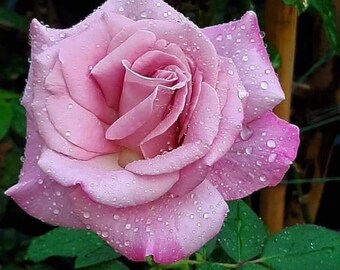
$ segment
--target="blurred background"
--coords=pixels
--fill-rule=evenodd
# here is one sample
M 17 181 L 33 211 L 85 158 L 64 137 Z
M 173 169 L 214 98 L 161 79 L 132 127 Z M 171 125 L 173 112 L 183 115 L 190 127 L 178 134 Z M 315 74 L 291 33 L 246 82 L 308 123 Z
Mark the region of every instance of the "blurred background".
M 282 117 L 288 119 L 301 128 L 301 144 L 297 159 L 279 187 L 256 193 L 246 200 L 268 225 L 270 230 L 274 232 L 285 226 L 300 223 L 315 223 L 334 230 L 340 230 L 339 216 L 340 196 L 340 40 L 339 32 L 340 18 L 340 1 L 336 0 L 170 0 L 166 1 L 201 27 L 227 22 L 239 18 L 246 10 L 254 10 L 258 14 L 268 52 L 286 93 L 287 99 L 275 112 Z M 36 264 L 26 259 L 25 254 L 30 241 L 35 237 L 49 231 L 51 227 L 27 215 L 2 193 L 17 181 L 19 172 L 22 164 L 25 141 L 25 112 L 20 104 L 20 100 L 27 76 L 30 59 L 30 52 L 28 28 L 31 20 L 35 18 L 54 28 L 67 28 L 83 19 L 104 1 L 97 0 L 87 1 L 75 0 L 0 0 L 0 269 L 72 269 L 72 262 L 58 258 L 51 259 L 43 263 Z

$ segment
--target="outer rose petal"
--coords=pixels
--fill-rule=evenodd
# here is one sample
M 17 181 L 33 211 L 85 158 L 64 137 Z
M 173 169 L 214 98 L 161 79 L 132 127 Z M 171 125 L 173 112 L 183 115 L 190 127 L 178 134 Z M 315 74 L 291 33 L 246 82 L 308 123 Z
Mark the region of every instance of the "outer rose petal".
M 84 108 L 80 106 L 67 96 L 57 95 L 59 96 L 50 96 L 46 104 L 46 108 L 51 122 L 59 133 L 66 139 L 79 147 L 89 151 L 101 153 L 108 153 L 117 152 L 119 148 L 115 143 L 115 142 L 105 139 L 105 133 L 108 126 L 91 113 Z M 86 137 L 83 133 L 87 131 L 91 131 L 86 133 Z
M 27 86 L 25 90 L 26 92 L 25 96 L 29 96 L 31 100 L 25 98 L 24 103 L 28 111 L 32 113 L 32 119 L 36 123 L 38 130 L 45 144 L 50 148 L 67 155 L 81 159 L 87 159 L 98 155 L 98 153 L 87 151 L 71 143 L 59 134 L 50 121 L 46 107 L 46 101 L 51 94 L 45 86 L 44 81 L 48 73 L 55 64 L 55 60 L 57 57 L 58 46 L 54 46 L 42 52 L 38 55 L 32 54 L 32 61 Z M 32 34 L 34 35 L 36 30 L 33 26 Z M 40 36 L 35 35 L 35 39 Z M 34 37 L 32 41 L 34 43 Z
M 269 111 L 285 98 L 274 70 L 271 64 L 262 39 L 260 36 L 260 31 L 255 13 L 250 11 L 245 14 L 239 21 L 232 22 L 203 29 L 203 33 L 212 41 L 219 55 L 232 58 L 237 68 L 240 78 L 249 94 L 248 103 L 245 109 L 245 119 L 246 123 L 261 116 L 264 112 Z
M 145 1 L 141 0 L 127 1 L 123 1 L 109 0 L 102 6 L 102 10 L 113 11 L 116 13 L 120 14 L 133 20 L 152 19 L 163 20 L 173 22 L 183 22 L 191 24 L 193 26 L 195 26 L 191 21 L 186 18 L 180 13 L 163 1 L 161 0 L 151 0 Z
M 16 203 L 29 214 L 43 221 L 53 225 L 73 227 L 74 228 L 86 228 L 74 213 L 72 207 L 72 200 L 69 194 L 75 190 L 75 187 L 65 187 L 60 185 L 52 180 L 38 167 L 37 162 L 43 141 L 37 132 L 35 126 L 30 117 L 27 120 L 28 125 L 27 130 L 27 143 L 25 151 L 25 161 L 20 176 L 19 183 L 7 190 L 6 195 L 11 196 Z
M 102 91 L 96 82 L 90 75 L 91 70 L 102 58 L 106 56 L 107 48 L 110 38 L 106 24 L 103 20 L 98 20 L 95 24 L 91 25 L 83 32 L 75 36 L 70 37 L 59 43 L 60 48 L 58 57 L 61 63 L 62 74 L 67 86 L 67 91 L 74 101 L 95 115 L 100 119 L 108 124 L 113 122 L 116 118 L 116 114 L 117 112 L 108 106 Z
M 153 255 L 154 260 L 159 263 L 170 263 L 178 260 L 190 255 L 215 235 L 217 234 L 221 227 L 227 210 L 227 206 L 220 194 L 217 191 L 209 182 L 204 182 L 190 193 L 182 197 L 174 198 L 170 196 L 165 196 L 157 200 L 150 203 L 134 207 L 119 209 L 101 205 L 95 203 L 85 194 L 79 189 L 74 193 L 75 203 L 75 211 L 87 226 L 98 233 L 106 242 L 131 260 L 144 261 L 146 256 Z
M 50 150 L 44 150 L 40 158 L 38 163 L 42 170 L 61 185 L 71 187 L 80 184 L 82 188 L 88 195 L 91 199 L 99 203 L 116 207 L 124 207 L 146 203 L 157 199 L 169 190 L 178 179 L 179 172 L 154 176 L 144 176 L 136 175 L 122 168 L 118 164 L 118 154 L 101 156 L 87 161 L 81 161 L 69 158 Z
M 240 83 L 236 68 L 230 59 L 221 58 L 219 78 L 219 82 L 217 85 L 217 92 L 220 98 L 220 103 L 223 104 L 221 113 L 222 115 L 218 130 L 218 133 L 212 145 L 209 153 L 204 158 L 204 163 L 210 166 L 212 165 L 227 153 L 240 133 L 244 116 L 241 98 L 244 96 L 239 94 L 241 90 L 237 87 Z
M 242 133 L 239 141 L 234 144 L 232 148 L 222 159 L 215 163 L 210 173 L 207 178 L 221 193 L 226 200 L 232 200 L 244 197 L 266 186 L 273 186 L 279 183 L 291 164 L 291 161 L 295 159 L 299 140 L 298 128 L 278 118 L 272 113 L 265 113 L 261 118 L 249 123 L 249 127 L 246 132 Z

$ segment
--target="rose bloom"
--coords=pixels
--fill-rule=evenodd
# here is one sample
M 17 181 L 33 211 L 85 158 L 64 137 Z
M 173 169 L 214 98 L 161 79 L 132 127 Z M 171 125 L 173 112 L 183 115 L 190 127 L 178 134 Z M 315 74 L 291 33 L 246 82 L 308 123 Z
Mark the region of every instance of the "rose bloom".
M 275 116 L 270 110 L 285 98 L 262 41 L 255 13 L 249 11 L 238 21 L 200 29 L 181 14 L 160 0 L 142 0 L 128 1 L 110 0 L 83 21 L 68 30 L 50 29 L 33 20 L 31 26 L 32 61 L 23 100 L 27 113 L 27 140 L 25 159 L 18 183 L 6 192 L 29 214 L 49 224 L 96 231 L 113 248 L 131 260 L 141 261 L 153 254 L 155 262 L 170 263 L 192 254 L 219 232 L 228 209 L 226 201 L 242 198 L 261 188 L 278 184 L 296 155 L 298 143 L 298 129 Z

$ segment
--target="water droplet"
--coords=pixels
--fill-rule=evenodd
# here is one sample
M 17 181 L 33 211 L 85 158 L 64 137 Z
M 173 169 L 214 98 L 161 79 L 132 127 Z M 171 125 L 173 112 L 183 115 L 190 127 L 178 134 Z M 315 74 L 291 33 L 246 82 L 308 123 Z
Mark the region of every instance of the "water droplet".
M 259 35 L 262 39 L 263 38 L 265 37 L 265 32 L 264 31 L 260 31 Z
M 194 219 L 194 214 L 190 214 L 189 218 L 190 216 L 190 219 Z
M 268 83 L 266 81 L 262 81 L 260 84 L 260 87 L 265 90 L 268 88 Z
M 223 39 L 223 37 L 220 33 L 216 38 L 217 41 L 222 41 Z
M 88 212 L 84 212 L 83 215 L 83 217 L 87 219 L 90 218 L 90 213 Z
M 72 109 L 73 108 L 73 104 L 68 104 L 68 109 Z
M 230 40 L 232 39 L 232 35 L 231 34 L 227 34 L 226 37 L 229 41 Z
M 271 73 L 270 69 L 266 69 L 265 72 L 265 74 L 270 74 Z
M 248 140 L 251 136 L 253 133 L 253 131 L 247 127 L 245 125 L 240 133 L 240 136 L 242 140 Z
M 250 145 L 249 147 L 246 147 L 245 150 L 246 154 L 250 155 L 251 153 L 252 155 L 253 149 Z
M 141 13 L 140 16 L 143 18 L 147 18 L 147 13 L 145 11 Z
M 234 71 L 232 70 L 228 70 L 228 74 L 231 75 L 235 74 L 234 73 Z
M 132 225 L 128 223 L 125 225 L 125 227 L 127 230 L 131 229 Z
M 238 91 L 238 96 L 241 100 L 248 96 L 248 92 L 242 87 L 243 88 L 239 88 Z
M 246 55 L 245 54 L 242 58 L 242 59 L 244 62 L 248 61 L 248 56 Z
M 276 160 L 277 156 L 277 154 L 275 153 L 273 153 L 269 155 L 268 160 L 270 162 L 274 162 Z
M 44 181 L 43 179 L 38 179 L 38 184 L 41 185 L 45 182 Z
M 114 220 L 118 220 L 120 218 L 119 215 L 115 214 L 113 216 Z
M 65 134 L 66 137 L 70 137 L 71 136 L 71 132 L 70 131 L 66 131 Z
M 93 68 L 93 66 L 91 65 L 90 66 L 89 64 L 88 69 L 90 72 Z
M 256 160 L 256 165 L 260 167 L 261 165 L 262 167 L 262 161 L 258 160 L 257 162 Z
M 209 213 L 204 213 L 203 216 L 204 219 L 208 219 L 209 217 Z
M 158 1 L 156 4 L 157 7 L 160 7 L 161 5 Z
M 59 209 L 54 209 L 53 212 L 53 214 L 58 215 L 60 213 Z
M 276 144 L 274 140 L 268 140 L 266 144 L 267 146 L 267 147 L 271 148 L 275 148 L 276 146 Z
M 259 178 L 261 182 L 267 181 L 266 180 L 266 176 L 262 175 L 264 176 L 260 176 L 260 178 Z
M 121 12 L 125 11 L 124 10 L 124 7 L 121 6 L 121 8 L 120 6 L 118 10 Z

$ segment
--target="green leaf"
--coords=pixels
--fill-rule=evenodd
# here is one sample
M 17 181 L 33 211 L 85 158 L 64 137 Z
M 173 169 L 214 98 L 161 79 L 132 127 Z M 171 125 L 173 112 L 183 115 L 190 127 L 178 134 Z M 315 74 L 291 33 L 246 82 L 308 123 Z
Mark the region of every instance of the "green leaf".
M 272 43 L 267 42 L 267 51 L 269 55 L 270 59 L 271 62 L 274 68 L 274 69 L 278 69 L 281 65 L 281 57 L 279 53 L 276 48 L 272 45 L 270 44 Z
M 294 5 L 298 12 L 301 13 L 305 11 L 308 7 L 308 1 L 306 0 L 282 0 L 285 4 L 290 5 Z
M 6 135 L 10 127 L 13 114 L 13 111 L 11 107 L 8 103 L 4 102 L 0 102 L 0 140 L 4 138 Z
M 20 159 L 22 154 L 19 149 L 15 148 L 14 148 L 6 155 L 3 168 L 1 168 L 1 177 L 0 188 L 4 190 L 8 188 L 17 182 L 19 173 L 22 166 L 22 163 Z
M 51 270 L 55 269 L 51 266 L 43 264 L 38 264 L 34 265 L 31 265 L 24 269 L 31 270 Z
M 228 10 L 228 4 L 229 0 L 219 1 L 221 0 L 214 0 L 212 1 L 213 13 L 213 17 L 211 23 L 213 25 L 220 24 L 225 22 L 225 16 Z
M 0 190 L 0 220 L 2 219 L 6 211 L 8 199 L 6 198 L 8 197 L 3 194 L 3 190 L 1 188 Z
M 208 263 L 205 263 L 198 265 L 199 266 L 195 268 L 198 270 L 224 270 L 229 269 L 224 266 L 216 263 L 212 263 L 206 262 Z
M 278 270 L 302 270 L 306 269 L 311 270 L 317 269 L 324 270 L 332 270 L 339 269 L 340 263 L 340 234 L 334 231 L 329 230 L 325 228 L 314 225 L 297 225 L 285 229 L 276 234 L 269 239 L 265 245 L 261 260 L 264 264 L 269 266 Z
M 11 91 L 3 89 L 0 89 L 0 100 L 15 99 L 19 99 L 20 97 L 20 95 Z
M 213 238 L 200 249 L 197 253 L 201 254 L 203 257 L 205 259 L 212 254 L 212 253 L 216 247 L 217 243 L 217 236 Z
M 26 132 L 26 116 L 24 107 L 19 103 L 19 100 L 12 100 L 11 104 L 12 106 L 13 112 L 13 116 L 11 124 L 11 126 L 14 132 L 23 138 L 25 138 Z
M 26 21 L 23 17 L 16 13 L 12 11 L 8 10 L 4 8 L 0 8 L 0 25 L 1 25 L 14 28 L 20 30 L 27 30 L 28 26 L 27 22 Z
M 258 264 L 247 264 L 245 265 L 244 265 L 241 267 L 237 269 L 241 270 L 268 270 L 268 267 L 263 266 Z
M 66 228 L 57 228 L 33 240 L 29 247 L 27 255 L 29 260 L 36 262 L 40 262 L 51 256 L 55 256 L 76 257 L 75 268 L 85 267 L 108 261 L 119 257 L 121 255 L 118 254 L 94 233 L 86 230 L 77 230 Z
M 332 0 L 309 0 L 309 5 L 319 13 L 323 21 L 324 26 L 327 38 L 330 44 L 332 49 L 339 55 L 340 55 L 340 33 L 338 28 L 337 30 L 337 25 L 336 10 L 335 6 Z
M 251 259 L 260 254 L 264 243 L 267 238 L 267 230 L 263 223 L 253 211 L 241 200 L 228 202 L 230 209 L 227 218 L 219 234 L 219 241 L 222 247 L 229 256 L 238 262 Z
M 106 262 L 92 266 L 84 268 L 81 269 L 83 270 L 129 270 L 129 268 L 121 262 L 114 260 L 112 261 Z

